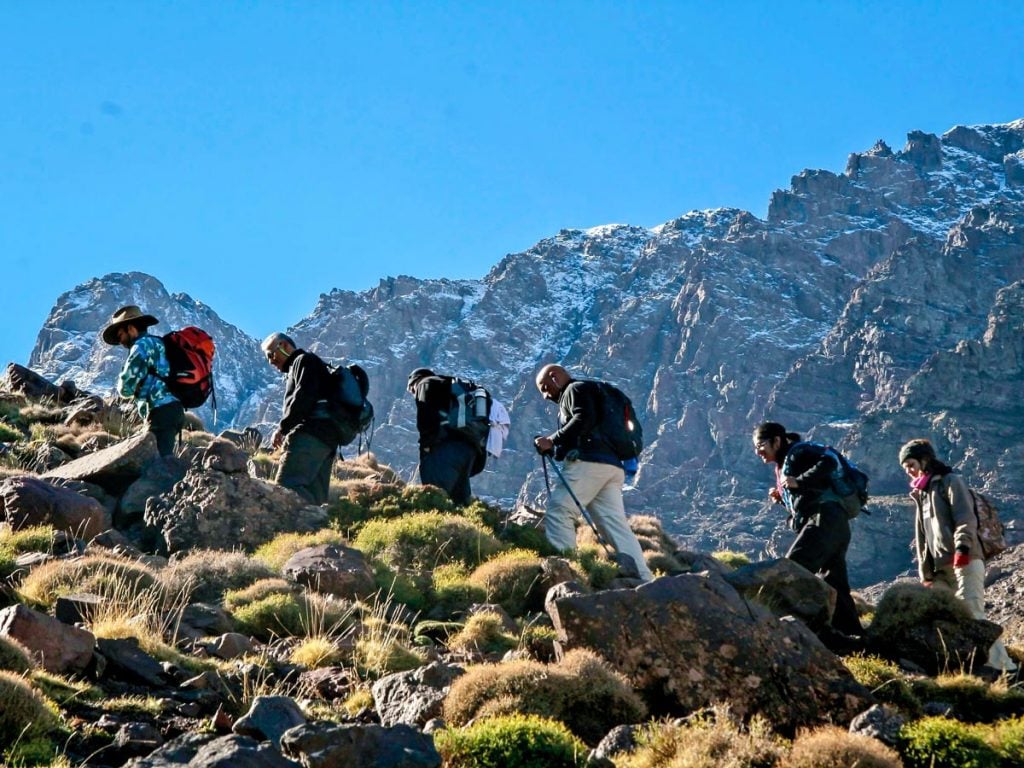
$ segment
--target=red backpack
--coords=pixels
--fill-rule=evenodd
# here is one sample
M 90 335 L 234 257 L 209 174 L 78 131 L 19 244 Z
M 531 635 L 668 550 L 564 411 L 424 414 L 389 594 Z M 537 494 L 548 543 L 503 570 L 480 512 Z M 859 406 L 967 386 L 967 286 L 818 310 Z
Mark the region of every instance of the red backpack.
M 202 405 L 213 395 L 213 404 L 216 409 L 212 369 L 215 346 L 213 340 L 208 333 L 198 327 L 191 326 L 167 333 L 162 338 L 170 368 L 168 377 L 160 377 L 167 385 L 170 392 L 187 408 L 196 408 Z

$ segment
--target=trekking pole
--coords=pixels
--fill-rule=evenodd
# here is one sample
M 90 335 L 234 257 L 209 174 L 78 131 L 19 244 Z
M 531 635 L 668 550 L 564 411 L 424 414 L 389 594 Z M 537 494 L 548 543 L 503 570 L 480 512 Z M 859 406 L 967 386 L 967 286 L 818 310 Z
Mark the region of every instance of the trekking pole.
M 612 558 L 613 554 L 611 549 L 589 514 L 581 503 L 550 454 L 543 454 L 543 459 L 550 462 L 552 468 L 559 479 L 576 505 L 581 515 L 595 534 L 598 542 L 604 549 L 607 555 Z M 546 464 L 545 466 L 545 477 L 547 478 Z M 550 498 L 550 485 L 548 490 Z

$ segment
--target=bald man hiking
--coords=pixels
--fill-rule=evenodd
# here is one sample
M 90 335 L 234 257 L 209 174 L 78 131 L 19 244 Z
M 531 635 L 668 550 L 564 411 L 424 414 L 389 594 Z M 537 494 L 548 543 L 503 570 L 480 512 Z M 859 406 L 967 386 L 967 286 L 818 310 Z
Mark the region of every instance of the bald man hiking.
M 550 492 L 545 517 L 545 534 L 550 543 L 559 551 L 574 551 L 576 547 L 575 525 L 577 500 L 590 516 L 601 535 L 620 555 L 628 555 L 633 561 L 641 580 L 650 581 L 654 576 L 646 565 L 640 545 L 626 519 L 622 491 L 625 474 L 614 434 L 617 426 L 609 423 L 606 406 L 611 386 L 601 382 L 573 379 L 564 367 L 549 363 L 538 372 L 535 383 L 541 395 L 559 406 L 559 429 L 549 435 L 535 438 L 534 444 L 539 454 L 564 462 L 560 477 L 565 481 Z

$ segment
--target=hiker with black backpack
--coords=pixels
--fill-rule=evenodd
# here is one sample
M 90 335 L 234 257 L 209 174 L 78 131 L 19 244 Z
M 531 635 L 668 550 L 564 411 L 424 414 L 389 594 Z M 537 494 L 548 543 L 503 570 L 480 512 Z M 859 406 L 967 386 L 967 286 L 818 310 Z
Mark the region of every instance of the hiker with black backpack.
M 764 463 L 774 465 L 776 484 L 768 491 L 771 502 L 785 505 L 790 515 L 790 524 L 798 535 L 785 556 L 819 576 L 837 592 L 836 603 L 830 627 L 814 628 L 824 643 L 838 652 L 856 649 L 863 631 L 849 585 L 846 557 L 851 538 L 849 515 L 841 499 L 833 490 L 833 482 L 840 463 L 835 456 L 835 451 L 827 446 L 801 440 L 800 434 L 788 432 L 784 426 L 775 422 L 763 422 L 753 430 L 754 451 Z
M 637 575 L 646 582 L 654 578 L 644 559 L 641 547 L 626 518 L 622 488 L 625 476 L 623 465 L 623 449 L 617 447 L 613 435 L 623 431 L 624 425 L 610 423 L 616 419 L 626 419 L 628 410 L 637 429 L 638 423 L 626 398 L 622 395 L 623 409 L 605 407 L 613 395 L 604 382 L 576 380 L 560 365 L 548 364 L 536 376 L 536 385 L 543 398 L 559 405 L 559 428 L 550 435 L 535 437 L 534 444 L 543 461 L 556 460 L 563 462 L 563 469 L 557 472 L 560 482 L 550 493 L 544 518 L 546 539 L 559 551 L 570 552 L 576 549 L 575 521 L 577 513 L 594 526 L 600 542 L 609 544 L 619 556 L 624 555 L 631 559 Z
M 271 439 L 272 448 L 284 448 L 275 482 L 296 492 L 314 504 L 321 505 L 328 501 L 330 479 L 340 437 L 332 412 L 332 403 L 335 397 L 335 381 L 326 363 L 314 353 L 298 348 L 293 340 L 284 333 L 277 332 L 270 335 L 262 342 L 261 347 L 269 363 L 287 376 L 280 424 Z
M 486 462 L 486 447 L 490 426 L 491 397 L 485 389 L 466 379 L 435 374 L 430 368 L 417 368 L 410 373 L 407 382 L 407 390 L 416 400 L 416 423 L 419 436 L 419 468 L 421 484 L 437 486 L 446 491 L 454 503 L 461 506 L 467 505 L 472 497 L 470 478 L 483 470 Z
M 173 454 L 175 442 L 184 425 L 184 405 L 170 392 L 167 381 L 171 371 L 163 339 L 148 333 L 148 328 L 159 323 L 158 318 L 143 312 L 137 305 L 127 305 L 116 310 L 101 334 L 103 341 L 112 346 L 123 346 L 129 350 L 128 356 L 117 378 L 116 391 L 123 397 L 134 400 L 139 413 L 156 439 L 159 455 L 164 456 Z
M 926 586 L 954 592 L 966 605 L 975 619 L 986 619 L 984 594 L 985 580 L 984 546 L 979 536 L 978 518 L 975 506 L 975 495 L 961 476 L 936 457 L 932 444 L 927 439 L 914 439 L 904 444 L 899 451 L 899 462 L 910 480 L 910 495 L 915 504 L 915 532 L 914 545 L 920 581 Z M 998 673 L 1016 671 L 1017 665 L 1009 656 L 1002 641 L 998 639 L 990 646 L 985 666 Z

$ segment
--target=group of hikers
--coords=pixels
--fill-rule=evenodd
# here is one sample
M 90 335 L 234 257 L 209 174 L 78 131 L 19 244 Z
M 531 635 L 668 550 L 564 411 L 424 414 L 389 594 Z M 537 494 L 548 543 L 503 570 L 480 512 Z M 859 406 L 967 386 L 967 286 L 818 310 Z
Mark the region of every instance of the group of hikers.
M 561 365 L 547 364 L 537 373 L 535 383 L 541 397 L 558 405 L 558 429 L 533 441 L 546 469 L 549 463 L 562 482 L 550 490 L 544 516 L 545 536 L 557 551 L 575 551 L 577 519 L 582 516 L 594 529 L 600 542 L 614 549 L 615 558 L 626 573 L 645 582 L 654 579 L 624 512 L 623 488 L 630 452 L 621 450 L 620 425 L 609 426 L 609 413 L 624 412 L 630 429 L 636 414 L 614 398 L 622 393 L 604 382 L 576 379 Z M 775 479 L 768 498 L 787 509 L 796 538 L 785 556 L 823 578 L 838 594 L 830 627 L 820 628 L 819 635 L 830 647 L 843 648 L 857 643 L 864 633 L 849 585 L 846 557 L 851 538 L 850 516 L 832 483 L 844 460 L 831 448 L 805 440 L 776 422 L 763 422 L 753 430 L 753 450 L 765 464 L 774 465 Z M 961 476 L 937 458 L 930 441 L 915 438 L 901 447 L 897 459 L 909 478 L 916 511 L 914 546 L 922 585 L 952 592 L 966 604 L 974 618 L 984 619 L 984 559 L 971 492 Z M 337 388 L 336 374 L 317 354 L 299 348 L 287 334 L 276 332 L 260 344 L 269 364 L 286 376 L 282 416 L 270 444 L 282 450 L 276 481 L 316 504 L 326 504 L 334 460 L 344 439 L 329 406 Z M 407 391 L 415 398 L 421 482 L 443 488 L 458 506 L 471 500 L 470 478 L 484 468 L 486 442 L 467 438 L 465 431 L 453 428 L 452 398 L 472 410 L 477 401 L 498 433 L 498 443 L 509 425 L 504 409 L 482 389 L 466 393 L 473 383 L 418 367 L 408 376 Z M 171 366 L 164 340 L 147 332 L 158 320 L 134 305 L 118 308 L 101 334 L 104 341 L 130 350 L 115 385 L 120 396 L 134 399 L 139 413 L 155 437 L 160 455 L 171 454 L 184 424 L 184 405 L 172 393 Z M 1000 673 L 1018 669 L 999 639 L 989 649 L 987 666 Z

